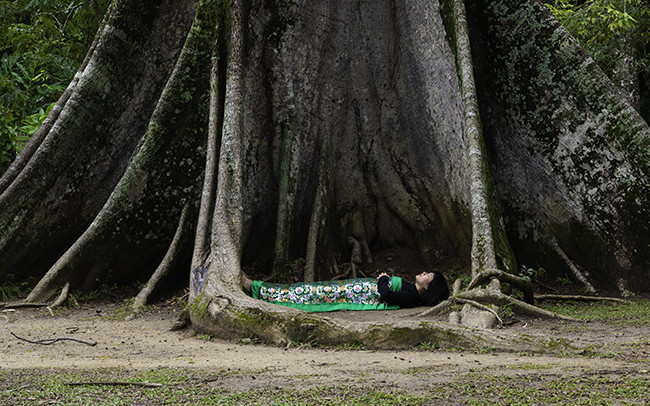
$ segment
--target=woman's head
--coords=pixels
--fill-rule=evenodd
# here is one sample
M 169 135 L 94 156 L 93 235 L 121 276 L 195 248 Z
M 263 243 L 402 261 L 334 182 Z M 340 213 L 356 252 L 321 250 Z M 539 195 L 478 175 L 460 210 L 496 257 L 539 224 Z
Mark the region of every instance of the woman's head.
M 421 303 L 426 306 L 433 306 L 446 299 L 449 297 L 449 290 L 447 282 L 442 273 L 438 271 L 436 271 L 429 273 L 424 273 L 416 276 L 416 282 L 423 282 L 430 281 L 426 289 L 419 293 L 419 298 Z

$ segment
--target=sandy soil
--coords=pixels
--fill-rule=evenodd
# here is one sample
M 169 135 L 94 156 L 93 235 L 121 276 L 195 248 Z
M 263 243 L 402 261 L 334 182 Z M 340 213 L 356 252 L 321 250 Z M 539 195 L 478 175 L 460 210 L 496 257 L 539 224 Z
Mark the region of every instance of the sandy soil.
M 170 305 L 156 305 L 142 317 L 129 321 L 115 320 L 110 317 L 122 303 L 106 303 L 64 310 L 54 316 L 42 309 L 22 309 L 0 312 L 0 368 L 5 370 L 39 368 L 88 369 L 121 368 L 128 370 L 139 370 L 163 367 L 239 371 L 229 379 L 227 373 L 217 384 L 232 389 L 253 389 L 270 385 L 306 388 L 324 385 L 387 385 L 393 389 L 414 393 L 421 389 L 422 382 L 415 382 L 409 371 L 429 370 L 435 373 L 436 380 L 453 380 L 471 371 L 500 375 L 536 373 L 571 376 L 586 371 L 647 374 L 649 369 L 650 326 L 614 327 L 596 323 L 553 323 L 530 320 L 508 328 L 534 333 L 549 332 L 555 335 L 592 344 L 609 357 L 564 357 L 502 353 L 481 354 L 476 351 L 354 351 L 335 349 L 278 348 L 250 343 L 232 343 L 193 335 L 190 331 L 169 332 L 179 309 Z M 32 344 L 15 338 L 11 333 L 30 340 L 65 337 L 97 342 L 94 347 L 70 341 L 60 341 L 48 346 Z

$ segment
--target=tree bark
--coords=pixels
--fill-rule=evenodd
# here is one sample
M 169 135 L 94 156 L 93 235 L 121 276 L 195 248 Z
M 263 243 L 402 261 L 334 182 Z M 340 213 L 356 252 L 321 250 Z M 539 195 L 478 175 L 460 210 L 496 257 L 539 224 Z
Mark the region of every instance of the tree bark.
M 619 280 L 647 290 L 650 235 L 650 128 L 538 1 L 493 0 L 449 1 L 410 0 L 396 2 L 251 0 L 147 3 L 119 0 L 113 7 L 84 67 L 28 151 L 1 181 L 0 207 L 0 275 L 43 276 L 27 299 L 43 301 L 68 281 L 74 289 L 90 289 L 99 281 L 126 283 L 149 279 L 157 267 L 174 262 L 183 273 L 190 269 L 189 315 L 194 329 L 227 338 L 254 336 L 270 342 L 306 341 L 327 344 L 356 341 L 374 349 L 445 340 L 451 346 L 480 342 L 504 348 L 544 348 L 544 338 L 525 341 L 514 335 L 466 329 L 420 318 L 397 323 L 350 323 L 254 300 L 241 292 L 240 276 L 243 269 L 264 269 L 263 279 L 276 274 L 292 261 L 305 263 L 304 279 L 326 279 L 339 273 L 337 263 L 360 267 L 374 265 L 377 251 L 396 248 L 412 249 L 427 269 L 452 263 L 469 268 L 474 276 L 470 291 L 458 293 L 457 299 L 479 302 L 510 300 L 517 309 L 539 315 L 539 309 L 502 294 L 499 279 L 531 295 L 532 287 L 516 275 L 516 261 L 553 270 L 587 272 L 594 290 L 620 285 Z M 183 206 L 193 242 L 175 241 Z
M 122 176 L 149 123 L 149 119 L 178 57 L 194 13 L 193 2 L 158 2 L 123 1 L 103 26 L 85 64 L 64 96 L 65 104 L 59 103 L 61 109 L 54 109 L 46 121 L 42 137 L 37 137 L 31 142 L 39 148 L 15 162 L 16 170 L 10 169 L 5 188 L 1 190 L 0 201 L 0 275 L 41 276 L 91 224 Z
M 631 281 L 642 290 L 648 290 L 647 272 L 650 256 L 647 246 L 650 239 L 649 179 L 650 171 L 650 132 L 647 124 L 579 45 L 538 1 L 490 1 L 469 1 L 470 37 L 473 45 L 475 68 L 482 80 L 478 81 L 479 98 L 496 187 L 505 215 L 508 235 L 519 263 L 543 267 L 559 276 L 569 271 L 569 263 L 558 255 L 553 242 L 573 264 L 577 264 L 590 274 L 595 289 L 613 289 L 619 277 Z

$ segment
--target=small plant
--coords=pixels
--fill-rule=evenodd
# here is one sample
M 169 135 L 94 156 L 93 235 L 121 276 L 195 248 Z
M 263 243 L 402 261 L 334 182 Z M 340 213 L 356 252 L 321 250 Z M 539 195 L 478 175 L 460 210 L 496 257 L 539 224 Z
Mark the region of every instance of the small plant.
M 519 274 L 520 277 L 528 281 L 532 281 L 537 279 L 545 274 L 545 269 L 541 267 L 536 269 L 528 267 L 522 264 Z
M 363 343 L 359 341 L 352 341 L 350 342 L 346 342 L 340 345 L 336 346 L 336 348 L 349 351 L 361 351 L 365 350 L 365 347 Z
M 292 341 L 289 346 L 289 347 L 299 349 L 310 349 L 314 347 L 312 343 L 310 342 L 296 341 Z
M 8 275 L 4 284 L 0 285 L 0 300 L 5 301 L 16 298 L 22 296 L 27 284 L 26 282 L 19 284 L 15 281 L 15 277 L 12 275 Z
M 437 343 L 433 342 L 422 342 L 417 345 L 418 346 L 412 347 L 417 350 L 432 351 L 436 351 L 440 349 L 440 348 Z
M 133 308 L 134 298 L 124 299 L 124 304 L 119 308 L 115 310 L 112 314 L 106 317 L 107 319 L 116 320 L 124 320 L 133 313 Z M 139 309 L 140 312 L 146 312 L 146 306 Z
M 477 348 L 474 352 L 477 354 L 487 354 L 491 353 L 493 349 L 491 345 L 487 345 L 489 346 L 481 347 Z
M 115 295 L 116 292 L 120 290 L 116 284 L 109 285 L 104 283 L 100 285 L 95 289 L 89 292 L 85 295 L 83 297 L 84 300 L 93 301 L 93 300 L 107 298 Z
M 506 317 L 513 318 L 515 315 L 514 306 L 512 302 L 508 299 L 504 299 L 506 300 L 499 300 L 498 305 L 499 309 L 499 313 Z

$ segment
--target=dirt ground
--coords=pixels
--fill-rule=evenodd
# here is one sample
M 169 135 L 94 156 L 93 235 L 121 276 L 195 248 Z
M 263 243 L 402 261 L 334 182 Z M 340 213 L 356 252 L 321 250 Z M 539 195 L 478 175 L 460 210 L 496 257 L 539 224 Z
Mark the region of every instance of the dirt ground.
M 269 386 L 309 388 L 327 385 L 353 385 L 384 386 L 407 393 L 420 393 L 423 385 L 431 385 L 465 376 L 469 373 L 482 373 L 499 376 L 530 373 L 557 376 L 575 376 L 586 372 L 645 375 L 650 369 L 650 326 L 610 326 L 600 323 L 560 323 L 529 320 L 507 328 L 532 333 L 546 333 L 591 344 L 601 352 L 600 357 L 556 356 L 490 352 L 478 349 L 472 350 L 444 351 L 415 349 L 407 351 L 372 351 L 339 349 L 281 348 L 246 342 L 234 343 L 194 335 L 189 331 L 169 331 L 179 311 L 177 306 L 163 304 L 154 306 L 143 316 L 130 321 L 118 320 L 112 317 L 122 304 L 117 301 L 62 310 L 53 316 L 43 309 L 21 309 L 0 312 L 0 369 L 6 371 L 32 369 L 93 369 L 116 368 L 132 371 L 156 368 L 192 368 L 240 372 L 231 376 L 225 374 L 216 384 L 225 388 L 247 390 Z M 31 344 L 15 337 L 11 334 L 33 341 L 50 338 L 69 337 L 98 343 L 92 346 L 72 341 L 60 341 L 50 345 Z M 408 371 L 424 371 L 435 373 L 435 381 L 423 383 Z

